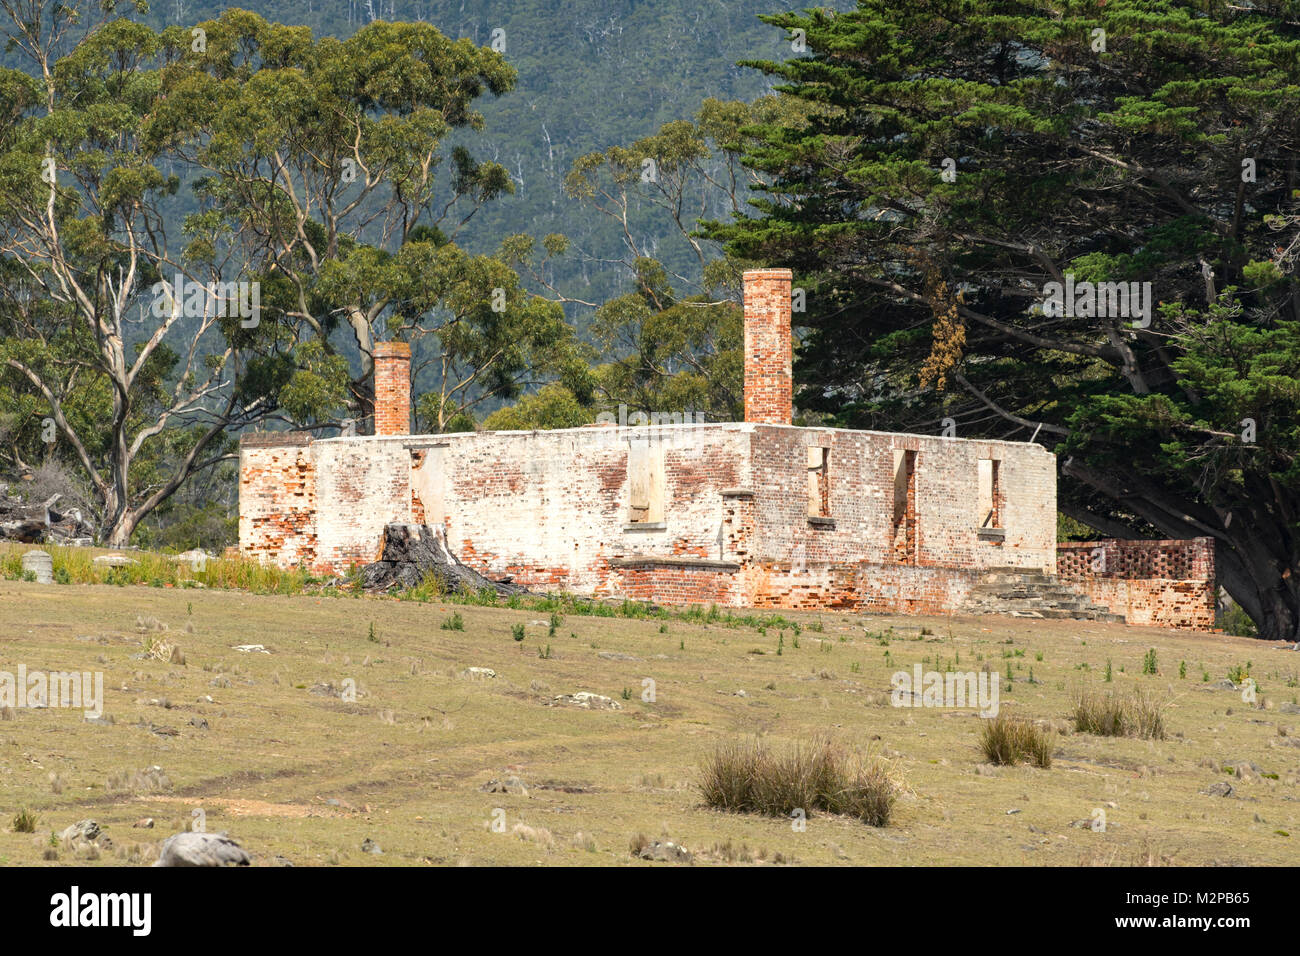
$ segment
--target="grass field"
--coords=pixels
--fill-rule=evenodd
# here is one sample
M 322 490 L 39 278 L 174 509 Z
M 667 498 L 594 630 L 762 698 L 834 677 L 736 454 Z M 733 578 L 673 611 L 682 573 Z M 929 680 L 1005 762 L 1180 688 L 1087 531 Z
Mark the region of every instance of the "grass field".
M 0 863 L 29 865 L 150 863 L 162 837 L 189 827 L 198 809 L 210 831 L 227 831 L 264 865 L 414 865 L 437 864 L 649 865 L 631 855 L 632 841 L 672 840 L 693 852 L 696 863 L 1129 865 L 1138 864 L 1292 865 L 1300 855 L 1299 653 L 1250 639 L 1101 624 L 1018 619 L 797 615 L 767 628 L 705 616 L 633 619 L 423 601 L 247 593 L 228 589 L 0 582 L 0 670 L 102 671 L 106 698 L 102 721 L 88 722 L 79 710 L 11 708 L 0 715 Z M 789 820 L 710 810 L 698 790 L 701 763 L 719 745 L 759 736 L 779 747 L 820 735 L 884 759 L 905 784 L 888 827 L 874 828 L 851 818 L 812 814 L 801 832 Z M 919 663 L 927 670 L 993 670 L 1001 676 L 1001 712 L 1037 719 L 1055 734 L 1051 768 L 984 764 L 975 710 L 891 707 L 890 675 Z M 1166 739 L 1097 737 L 1073 732 L 1071 696 L 1084 686 L 1125 695 L 1138 685 L 1163 703 Z M 102 853 L 51 840 L 51 835 L 86 817 L 98 821 L 112 842 Z M 582 691 L 610 697 L 619 709 L 585 709 L 555 698 Z M 1215 684 L 1248 673 L 1260 686 L 1257 704 Z M 486 784 L 517 776 L 527 792 L 486 792 Z M 24 809 L 36 816 L 34 832 L 15 832 L 13 817 Z M 1235 788 L 1226 798 L 1200 792 L 1221 781 Z M 262 643 L 269 654 L 234 649 Z M 168 662 L 162 640 L 180 648 Z M 355 702 L 338 695 L 355 685 Z M 383 853 L 362 852 L 368 839 Z

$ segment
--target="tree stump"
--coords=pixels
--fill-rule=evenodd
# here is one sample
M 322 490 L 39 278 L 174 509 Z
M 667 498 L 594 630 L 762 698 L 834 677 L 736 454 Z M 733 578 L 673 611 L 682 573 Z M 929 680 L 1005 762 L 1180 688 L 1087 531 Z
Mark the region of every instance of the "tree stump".
M 500 596 L 528 593 L 525 588 L 508 580 L 494 581 L 465 566 L 447 546 L 444 533 L 424 525 L 394 523 L 385 526 L 380 560 L 362 567 L 361 583 L 367 591 L 384 591 L 394 587 L 415 588 L 423 584 L 427 577 L 433 577 L 444 591 L 493 589 Z

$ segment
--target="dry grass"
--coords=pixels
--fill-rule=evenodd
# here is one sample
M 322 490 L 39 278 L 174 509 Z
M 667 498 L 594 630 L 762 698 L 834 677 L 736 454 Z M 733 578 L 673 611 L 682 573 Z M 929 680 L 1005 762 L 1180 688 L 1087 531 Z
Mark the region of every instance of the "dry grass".
M 1074 719 L 1076 732 L 1100 736 L 1129 737 L 1162 740 L 1166 737 L 1164 713 L 1165 703 L 1152 692 L 1142 687 L 1135 687 L 1128 694 L 1100 693 L 1094 687 L 1084 686 L 1076 692 L 1074 700 Z
M 886 827 L 902 786 L 896 774 L 881 760 L 851 753 L 828 737 L 815 737 L 808 742 L 796 743 L 779 752 L 758 740 L 723 743 L 705 760 L 699 785 L 706 804 L 720 810 L 789 817 L 802 811 L 805 818 L 815 811 L 850 816 L 872 826 Z
M 40 585 L 0 578 L 0 666 L 103 672 L 105 699 L 100 721 L 65 708 L 0 707 L 5 746 L 0 865 L 149 865 L 160 842 L 204 811 L 209 831 L 228 831 L 264 866 L 283 856 L 299 866 L 559 865 L 664 866 L 627 853 L 630 833 L 685 846 L 699 865 L 752 865 L 795 859 L 801 865 L 1064 865 L 1175 861 L 1179 865 L 1289 865 L 1300 837 L 1300 722 L 1296 654 L 1250 639 L 1083 622 L 1018 619 L 795 614 L 777 627 L 769 615 L 703 610 L 672 616 L 637 605 L 480 605 L 469 599 L 340 599 L 327 593 L 257 593 L 202 587 L 184 564 L 179 586 Z M 699 797 L 700 768 L 721 742 L 762 737 L 776 757 L 829 731 L 848 755 L 870 752 L 907 780 L 882 829 L 812 806 L 803 832 L 788 817 L 716 811 Z M 1112 660 L 1114 682 L 1095 686 L 1124 700 L 1159 700 L 1165 737 L 1056 735 L 1049 773 L 1028 764 L 989 766 L 979 746 L 984 720 L 972 710 L 889 707 L 890 675 L 914 666 L 1014 672 L 1000 690 L 1004 712 L 1073 726 L 1079 677 L 1102 670 Z M 49 861 L 41 834 L 90 818 L 112 835 L 114 847 L 92 862 L 62 849 Z M 1247 669 L 1259 684 L 1259 705 L 1250 705 L 1218 679 Z M 557 705 L 554 698 L 586 691 L 614 699 L 619 711 Z M 143 656 L 147 638 L 182 643 L 189 664 Z M 14 833 L 8 824 L 22 807 L 39 819 L 36 834 Z M 481 787 L 516 775 L 528 792 L 487 793 Z M 1099 806 L 1107 813 L 1105 833 L 1075 826 Z M 1259 765 L 1261 772 L 1229 778 L 1220 769 L 1227 763 Z M 551 833 L 550 844 L 512 832 L 516 824 Z M 1142 675 L 1143 656 L 1155 647 L 1161 673 Z M 1201 792 L 1230 779 L 1234 792 L 1225 799 Z M 356 699 L 320 692 L 351 680 Z M 367 836 L 384 848 L 383 856 L 357 851 Z M 655 680 L 655 700 L 641 699 L 645 678 Z M 261 643 L 270 653 L 241 653 L 235 646 Z M 486 827 L 497 808 L 505 814 L 505 828 Z M 439 629 L 456 612 L 465 630 Z M 472 667 L 492 670 L 469 681 L 460 675 Z
M 983 720 L 980 733 L 980 749 L 988 762 L 997 765 L 1013 766 L 1021 762 L 1029 762 L 1040 768 L 1047 769 L 1051 766 L 1055 735 L 1026 719 L 1000 715 Z

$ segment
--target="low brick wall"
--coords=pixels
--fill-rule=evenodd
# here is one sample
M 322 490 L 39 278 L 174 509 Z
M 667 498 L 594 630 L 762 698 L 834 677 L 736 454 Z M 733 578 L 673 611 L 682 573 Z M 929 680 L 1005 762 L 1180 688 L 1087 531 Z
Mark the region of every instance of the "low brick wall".
M 1181 628 L 1206 631 L 1215 627 L 1216 579 L 1214 541 L 1210 537 L 1179 540 L 1104 540 L 1058 544 L 1057 563 L 1058 577 L 1095 601 L 1124 616 L 1128 624 Z
M 752 607 L 797 610 L 821 609 L 881 613 L 942 615 L 952 613 L 966 604 L 972 588 L 983 576 L 980 570 L 875 563 L 863 561 L 853 564 L 801 567 L 765 562 L 748 567 L 745 572 L 744 603 Z

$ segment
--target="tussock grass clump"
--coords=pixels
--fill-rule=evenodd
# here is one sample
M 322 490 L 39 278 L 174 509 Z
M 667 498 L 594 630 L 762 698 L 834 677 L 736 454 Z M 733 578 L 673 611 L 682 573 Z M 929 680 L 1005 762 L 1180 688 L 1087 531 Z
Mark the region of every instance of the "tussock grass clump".
M 511 832 L 522 841 L 539 844 L 549 849 L 553 847 L 555 843 L 553 835 L 549 829 L 541 827 L 534 827 L 521 823 L 516 823 Z
M 1077 692 L 1074 699 L 1074 719 L 1077 732 L 1103 736 L 1132 736 L 1147 739 L 1163 739 L 1167 736 L 1163 713 L 1164 701 L 1142 688 L 1134 688 L 1127 696 L 1114 693 L 1102 694 L 1086 686 Z
M 21 833 L 34 833 L 37 825 L 37 815 L 25 807 L 12 817 L 11 826 L 14 832 Z
M 1023 761 L 1044 769 L 1050 768 L 1053 748 L 1053 734 L 1026 719 L 1001 715 L 981 721 L 980 749 L 988 762 L 997 765 L 1013 766 Z
M 145 794 L 172 790 L 173 783 L 161 767 L 154 766 L 138 771 L 131 772 L 121 771 L 112 774 L 106 779 L 105 789 L 108 794 L 120 793 Z
M 799 810 L 810 816 L 814 810 L 851 816 L 869 825 L 884 828 L 889 822 L 895 801 L 904 788 L 900 778 L 881 760 L 853 754 L 827 737 L 818 737 L 807 743 L 796 744 L 778 753 L 757 740 L 723 743 L 705 760 L 699 785 L 707 805 L 720 810 L 789 817 Z

